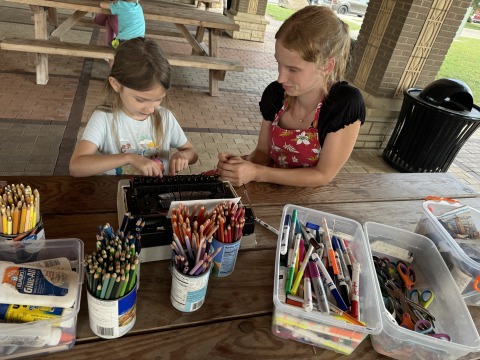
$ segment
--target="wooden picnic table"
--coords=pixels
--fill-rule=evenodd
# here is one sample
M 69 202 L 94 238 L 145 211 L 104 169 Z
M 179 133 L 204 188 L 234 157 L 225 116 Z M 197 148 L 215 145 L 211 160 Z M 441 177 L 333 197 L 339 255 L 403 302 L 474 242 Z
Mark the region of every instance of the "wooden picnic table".
M 255 233 L 258 244 L 256 248 L 240 250 L 234 272 L 226 278 L 210 278 L 206 300 L 202 307 L 193 313 L 185 314 L 174 309 L 170 302 L 171 276 L 168 269 L 168 261 L 142 262 L 140 276 L 140 286 L 137 296 L 137 317 L 135 325 L 124 337 L 107 341 L 96 337 L 89 327 L 86 295 L 84 290 L 77 322 L 77 341 L 71 350 L 35 357 L 41 359 L 139 358 L 144 359 L 173 358 L 186 359 L 215 358 L 241 359 L 245 358 L 320 359 L 346 358 L 387 359 L 374 350 L 369 339 L 365 339 L 349 357 L 331 351 L 274 336 L 271 331 L 274 264 L 277 235 L 256 224 Z M 425 196 L 434 195 L 459 199 L 463 203 L 480 209 L 480 195 L 450 174 L 339 174 L 330 185 L 316 188 L 298 188 L 268 184 L 252 183 L 245 187 L 257 216 L 278 229 L 283 206 L 289 203 L 343 216 L 361 222 L 372 221 L 413 231 L 422 214 L 421 205 Z M 118 181 L 129 177 L 102 176 L 75 178 L 64 176 L 11 176 L 0 179 L 12 183 L 22 183 L 39 189 L 42 201 L 41 211 L 47 239 L 75 237 L 83 240 L 86 254 L 94 251 L 96 227 L 107 222 L 117 227 L 116 201 Z M 480 307 L 468 307 L 478 329 L 480 323 Z M 235 189 L 248 206 L 243 186 Z M 469 359 L 475 358 L 476 354 L 472 354 Z
M 232 20 L 222 14 L 206 11 L 172 2 L 152 0 L 146 0 L 141 3 L 146 21 L 150 21 L 162 24 L 174 24 L 179 34 L 185 38 L 192 49 L 191 54 L 167 53 L 167 57 L 172 65 L 209 69 L 209 89 L 212 96 L 218 96 L 218 82 L 224 80 L 226 71 L 243 71 L 243 67 L 236 61 L 219 57 L 219 39 L 223 30 L 239 30 L 239 26 Z M 36 67 L 37 84 L 46 84 L 49 78 L 48 65 L 48 54 L 113 59 L 114 51 L 104 46 L 62 42 L 62 37 L 88 13 L 102 13 L 109 14 L 111 10 L 99 8 L 100 0 L 5 0 L 11 2 L 29 5 L 34 17 L 35 34 L 33 39 L 7 37 L 0 42 L 0 49 L 38 53 L 38 59 Z M 57 14 L 57 9 L 72 11 L 71 15 L 61 23 Z M 204 42 L 205 29 L 209 31 L 208 46 Z M 49 22 L 55 26 L 55 30 L 49 35 L 48 28 Z M 194 26 L 196 30 L 195 35 L 191 33 L 188 26 Z

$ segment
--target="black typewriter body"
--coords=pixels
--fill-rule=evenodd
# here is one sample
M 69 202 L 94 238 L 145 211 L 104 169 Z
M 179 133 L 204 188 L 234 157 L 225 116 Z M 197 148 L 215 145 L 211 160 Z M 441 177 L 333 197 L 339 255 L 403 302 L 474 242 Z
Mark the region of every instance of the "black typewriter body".
M 151 177 L 135 176 L 129 180 L 129 186 L 124 188 L 125 211 L 136 217 L 141 217 L 146 222 L 141 234 L 142 248 L 167 245 L 171 244 L 173 233 L 170 218 L 167 217 L 172 201 L 208 200 L 217 199 L 231 199 L 239 197 L 230 183 L 219 180 L 218 175 L 174 175 L 176 176 Z M 246 207 L 245 225 L 243 231 L 243 235 L 248 235 L 254 232 L 255 217 L 251 209 Z

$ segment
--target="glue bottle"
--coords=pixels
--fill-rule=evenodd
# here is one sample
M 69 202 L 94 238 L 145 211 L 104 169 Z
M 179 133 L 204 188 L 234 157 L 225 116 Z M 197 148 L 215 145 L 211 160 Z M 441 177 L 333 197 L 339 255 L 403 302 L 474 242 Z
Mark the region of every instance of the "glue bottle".
M 70 333 L 64 332 L 58 327 L 49 327 L 27 326 L 24 325 L 20 326 L 16 324 L 0 324 L 0 346 L 18 346 L 33 347 L 54 346 L 60 343 L 68 344 L 74 340 L 75 336 Z
M 78 274 L 76 272 L 49 268 L 43 268 L 22 264 L 15 264 L 8 262 L 0 262 L 0 303 L 41 306 L 48 306 L 65 308 L 69 308 L 73 306 L 77 297 L 79 284 Z

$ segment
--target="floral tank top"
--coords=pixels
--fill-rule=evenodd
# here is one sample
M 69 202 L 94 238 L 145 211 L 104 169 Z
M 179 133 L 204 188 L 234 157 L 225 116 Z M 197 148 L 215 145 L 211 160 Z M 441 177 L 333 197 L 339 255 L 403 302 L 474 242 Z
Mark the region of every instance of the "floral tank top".
M 316 165 L 318 161 L 321 149 L 317 127 L 320 110 L 323 102 L 319 102 L 317 106 L 313 123 L 309 129 L 303 130 L 283 129 L 278 124 L 281 117 L 289 105 L 285 103 L 277 114 L 274 120 L 270 126 L 270 157 L 274 163 L 274 167 L 290 168 L 305 167 L 311 167 Z

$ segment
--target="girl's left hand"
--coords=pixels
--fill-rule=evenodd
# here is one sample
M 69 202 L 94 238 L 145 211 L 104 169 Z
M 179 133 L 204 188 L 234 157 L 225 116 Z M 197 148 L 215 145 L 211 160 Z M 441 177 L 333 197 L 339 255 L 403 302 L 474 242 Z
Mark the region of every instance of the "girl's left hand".
M 257 165 L 247 160 L 244 160 L 242 157 L 238 156 L 229 157 L 226 161 L 222 161 L 222 159 L 219 155 L 219 160 L 217 167 L 217 171 L 220 175 L 220 178 L 225 181 L 229 181 L 233 186 L 241 186 L 255 180 L 255 177 L 257 169 Z
M 187 168 L 189 164 L 189 161 L 182 152 L 183 151 L 179 151 L 172 155 L 172 156 L 169 162 L 169 175 L 174 176 L 172 175 L 176 175 L 179 172 Z

